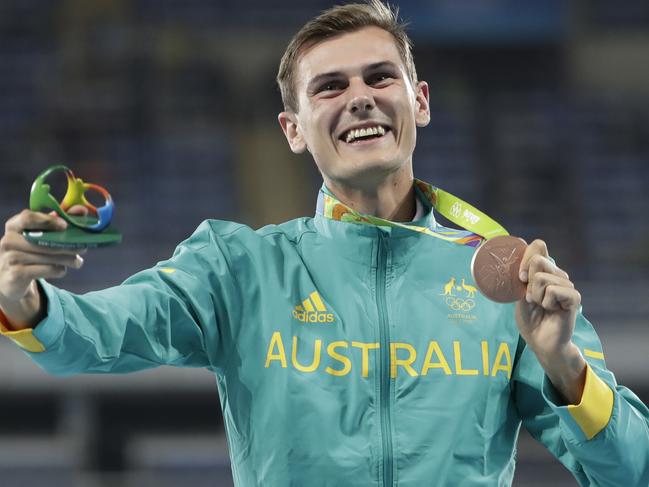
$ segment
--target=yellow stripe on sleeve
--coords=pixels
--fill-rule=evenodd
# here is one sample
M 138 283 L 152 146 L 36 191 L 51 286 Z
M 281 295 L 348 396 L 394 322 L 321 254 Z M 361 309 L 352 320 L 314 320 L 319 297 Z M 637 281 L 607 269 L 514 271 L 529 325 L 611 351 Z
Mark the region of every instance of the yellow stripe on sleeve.
M 611 388 L 601 379 L 595 373 L 588 364 L 584 389 L 580 405 L 568 405 L 568 411 L 579 426 L 588 440 L 592 439 L 596 435 L 605 428 L 609 421 L 613 412 L 614 398 Z
M 584 349 L 584 355 L 588 357 L 603 360 L 605 359 L 604 354 L 600 352 L 595 351 L 588 349 Z
M 19 346 L 27 351 L 36 353 L 46 351 L 44 346 L 33 334 L 32 328 L 15 331 L 11 330 L 6 326 L 7 320 L 3 313 L 0 312 L 0 334 L 5 336 L 15 342 Z

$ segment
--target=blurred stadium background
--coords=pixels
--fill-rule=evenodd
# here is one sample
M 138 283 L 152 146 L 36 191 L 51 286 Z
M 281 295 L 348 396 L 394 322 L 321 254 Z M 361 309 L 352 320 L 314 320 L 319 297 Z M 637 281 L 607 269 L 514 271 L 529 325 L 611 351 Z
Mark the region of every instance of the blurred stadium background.
M 313 213 L 320 178 L 310 158 L 291 155 L 275 118 L 282 105 L 273 80 L 282 51 L 297 27 L 331 3 L 305 0 L 3 0 L 0 4 L 0 219 L 5 220 L 26 206 L 33 177 L 50 164 L 66 163 L 85 179 L 108 186 L 117 204 L 116 223 L 125 236 L 122 246 L 88 253 L 84 269 L 59 281 L 60 286 L 79 292 L 110 286 L 164 258 L 205 218 L 236 220 L 255 227 Z M 432 123 L 420 132 L 414 162 L 416 175 L 460 196 L 497 218 L 515 235 L 546 240 L 555 259 L 568 271 L 582 293 L 585 311 L 602 337 L 608 364 L 620 380 L 649 403 L 648 355 L 649 330 L 649 3 L 645 0 L 470 0 L 400 1 L 402 16 L 410 21 L 419 76 L 431 84 Z M 128 376 L 87 376 L 63 379 L 48 377 L 7 340 L 0 340 L 0 484 L 4 486 L 232 486 L 227 451 L 214 379 L 207 371 L 164 368 Z M 522 432 L 515 486 L 577 485 L 570 475 L 542 448 Z

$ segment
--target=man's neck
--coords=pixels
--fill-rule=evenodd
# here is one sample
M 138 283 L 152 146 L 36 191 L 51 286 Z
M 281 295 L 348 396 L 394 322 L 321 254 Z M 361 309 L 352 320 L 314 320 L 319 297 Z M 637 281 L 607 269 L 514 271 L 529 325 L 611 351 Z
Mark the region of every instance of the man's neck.
M 334 194 L 337 199 L 352 209 L 362 214 L 367 214 L 391 221 L 402 222 L 408 222 L 414 218 L 416 210 L 414 180 L 411 168 L 409 167 L 391 174 L 379 183 L 370 187 L 365 187 L 346 184 L 342 182 L 325 178 L 325 183 L 328 189 Z

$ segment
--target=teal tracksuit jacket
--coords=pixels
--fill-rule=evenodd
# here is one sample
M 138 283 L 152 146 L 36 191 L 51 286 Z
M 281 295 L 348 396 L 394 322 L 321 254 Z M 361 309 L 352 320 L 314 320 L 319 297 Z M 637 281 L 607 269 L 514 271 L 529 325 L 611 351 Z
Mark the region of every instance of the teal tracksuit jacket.
M 170 259 L 134 275 L 119 286 L 78 296 L 39 281 L 48 300 L 47 317 L 31 331 L 1 331 L 19 344 L 44 369 L 54 374 L 133 372 L 162 364 L 207 368 L 215 373 L 229 445 L 234 482 L 238 487 L 510 486 L 514 474 L 516 441 L 521 424 L 568 468 L 582 486 L 649 486 L 649 410 L 607 370 L 600 342 L 590 323 L 579 313 L 574 338 L 589 365 L 582 403 L 566 407 L 518 333 L 511 305 L 495 304 L 476 291 L 469 270 L 474 249 L 404 229 L 344 222 L 320 214 L 254 230 L 241 224 L 215 220 L 203 222 L 189 239 L 180 244 Z M 439 230 L 428 201 L 422 200 L 428 211 L 416 224 Z

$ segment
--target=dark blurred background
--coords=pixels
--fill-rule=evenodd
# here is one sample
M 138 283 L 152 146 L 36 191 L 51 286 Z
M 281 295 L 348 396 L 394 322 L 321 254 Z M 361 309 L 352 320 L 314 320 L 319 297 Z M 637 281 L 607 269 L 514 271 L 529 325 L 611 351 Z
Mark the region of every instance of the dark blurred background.
M 0 5 L 0 220 L 4 221 L 27 205 L 32 179 L 50 164 L 65 163 L 84 179 L 107 186 L 117 203 L 115 223 L 124 234 L 123 245 L 88 253 L 85 267 L 56 283 L 77 293 L 107 287 L 165 258 L 205 218 L 236 220 L 255 227 L 313 213 L 320 178 L 310 158 L 291 154 L 276 120 L 282 102 L 273 80 L 283 49 L 301 24 L 331 4 L 323 1 L 105 0 L 1 0 Z M 524 239 L 543 238 L 560 265 L 568 271 L 582 293 L 585 312 L 602 338 L 609 368 L 648 403 L 649 280 L 649 1 L 471 0 L 399 1 L 403 18 L 409 19 L 419 76 L 431 84 L 432 124 L 420 130 L 414 161 L 415 175 L 470 201 Z M 214 378 L 207 371 L 164 368 L 128 376 L 87 376 L 65 379 L 48 377 L 7 340 L 0 340 L 0 484 L 4 486 L 174 486 L 191 482 L 192 487 L 233 485 Z M 521 433 L 515 486 L 577 485 L 570 475 L 525 433 Z

